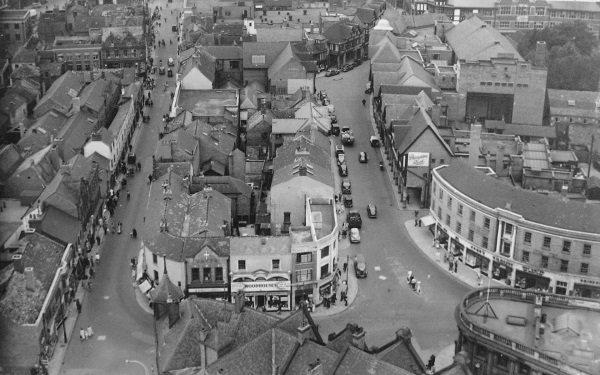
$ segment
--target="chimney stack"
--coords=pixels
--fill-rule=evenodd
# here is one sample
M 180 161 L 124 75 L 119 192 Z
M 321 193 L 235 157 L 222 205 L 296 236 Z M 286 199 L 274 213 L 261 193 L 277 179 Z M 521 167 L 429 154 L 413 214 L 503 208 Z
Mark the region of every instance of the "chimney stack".
M 480 152 L 481 140 L 481 124 L 476 123 L 471 125 L 470 137 L 469 156 L 468 161 L 469 165 L 473 167 L 478 166 Z
M 303 321 L 299 327 L 297 329 L 297 337 L 300 344 L 301 345 L 303 345 L 310 337 L 310 333 L 311 327 L 308 323 Z
M 546 55 L 547 51 L 546 46 L 546 42 L 544 41 L 537 41 L 535 54 L 534 61 L 534 65 L 539 66 L 545 66 L 546 60 Z
M 80 101 L 80 97 L 74 97 L 73 99 L 72 97 L 72 102 L 73 112 L 75 113 L 79 113 L 80 111 L 81 102 Z
M 361 350 L 366 350 L 365 339 L 366 332 L 362 327 L 358 327 L 358 330 L 353 333 L 352 338 L 352 345 Z
M 37 284 L 34 273 L 34 268 L 32 267 L 25 267 L 24 269 L 24 273 L 26 284 L 26 289 L 31 291 L 35 291 L 37 288 L 36 289 Z
M 23 263 L 22 262 L 22 255 L 20 254 L 13 254 L 12 257 L 12 263 L 15 271 L 22 273 L 24 273 Z

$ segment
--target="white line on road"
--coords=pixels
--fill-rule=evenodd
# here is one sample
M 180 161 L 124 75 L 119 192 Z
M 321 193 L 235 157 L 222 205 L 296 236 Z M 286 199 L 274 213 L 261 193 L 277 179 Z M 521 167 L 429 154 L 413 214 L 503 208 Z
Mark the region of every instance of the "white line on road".
M 375 266 L 374 269 L 376 271 L 380 271 L 381 269 L 381 267 L 377 266 Z
M 386 276 L 381 275 L 380 274 L 379 279 L 384 280 L 388 279 L 387 278 Z

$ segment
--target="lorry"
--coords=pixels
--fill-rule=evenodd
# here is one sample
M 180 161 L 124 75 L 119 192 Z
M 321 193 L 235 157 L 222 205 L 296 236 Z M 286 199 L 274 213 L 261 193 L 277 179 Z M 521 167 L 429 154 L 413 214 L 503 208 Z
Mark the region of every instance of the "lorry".
M 345 145 L 353 145 L 355 141 L 355 138 L 352 131 L 347 127 L 343 127 L 342 130 L 342 144 Z

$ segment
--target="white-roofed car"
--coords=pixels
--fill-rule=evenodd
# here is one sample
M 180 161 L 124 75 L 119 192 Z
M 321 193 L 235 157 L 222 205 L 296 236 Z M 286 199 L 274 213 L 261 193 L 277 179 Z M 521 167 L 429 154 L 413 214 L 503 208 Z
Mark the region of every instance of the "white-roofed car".
M 358 228 L 351 228 L 350 231 L 350 242 L 353 243 L 360 243 L 360 232 Z
M 354 265 L 355 273 L 357 278 L 366 278 L 368 273 L 367 271 L 367 267 L 365 259 L 363 255 L 359 254 L 355 256 L 354 261 Z
M 172 57 L 169 57 L 168 60 L 168 66 L 174 66 L 174 61 Z

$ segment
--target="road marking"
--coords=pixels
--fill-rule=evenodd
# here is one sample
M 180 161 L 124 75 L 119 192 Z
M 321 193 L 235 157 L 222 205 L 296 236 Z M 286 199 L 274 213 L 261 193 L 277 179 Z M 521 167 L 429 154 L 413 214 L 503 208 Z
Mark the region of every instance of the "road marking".
M 387 278 L 386 276 L 381 275 L 380 274 L 379 279 L 384 280 L 388 279 Z
M 375 271 L 379 271 L 382 269 L 378 266 L 375 266 L 374 269 Z
M 102 297 L 106 300 L 107 300 L 111 297 L 107 296 Z
M 99 336 L 97 337 L 97 341 L 106 341 L 106 336 L 104 335 Z

